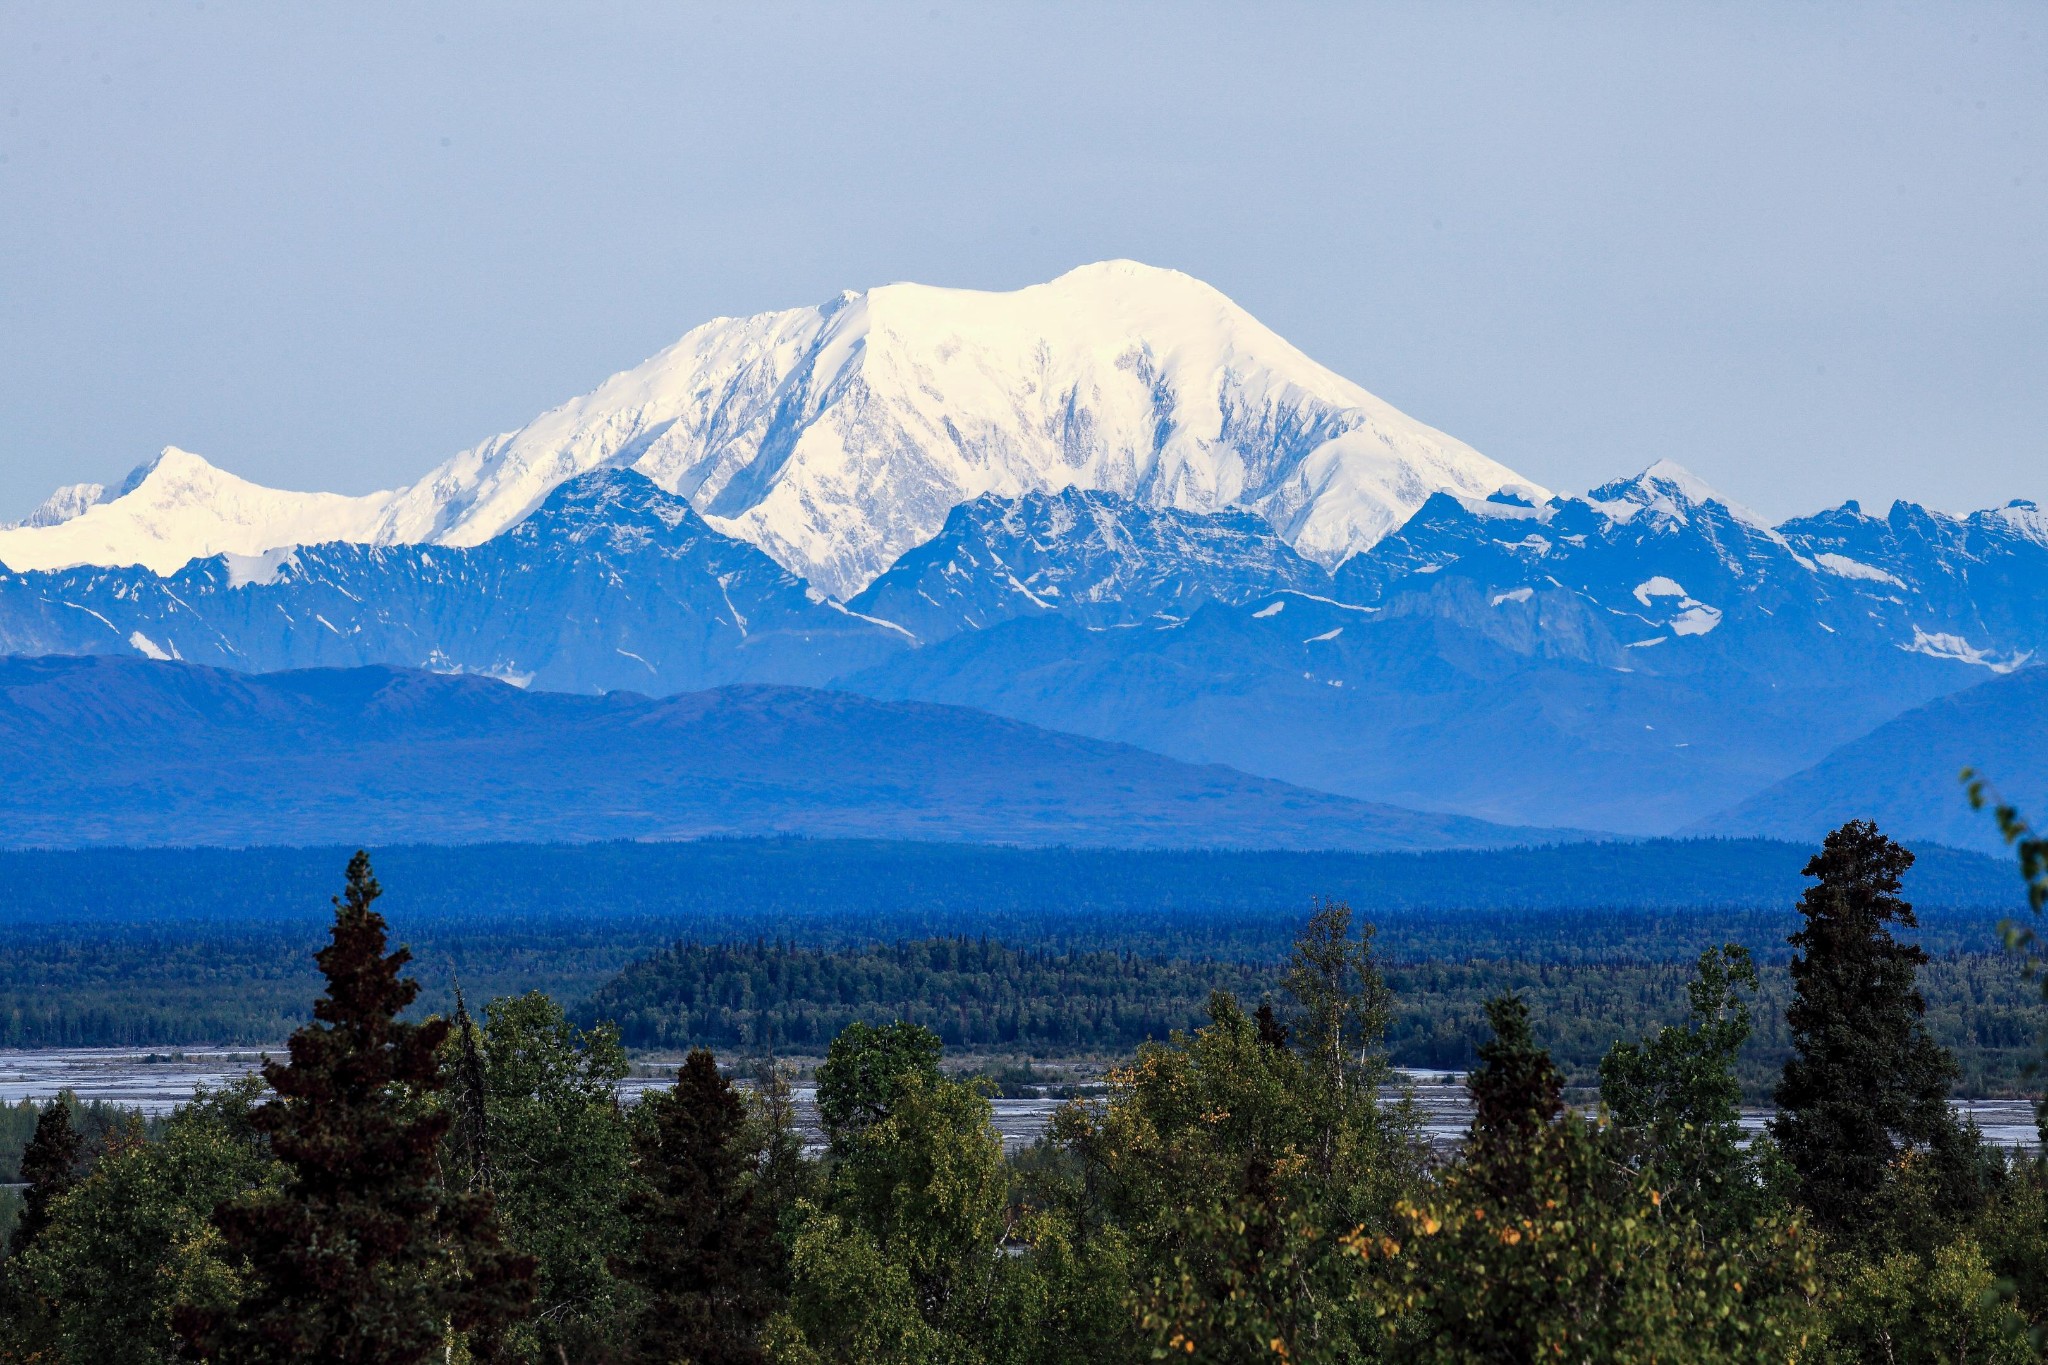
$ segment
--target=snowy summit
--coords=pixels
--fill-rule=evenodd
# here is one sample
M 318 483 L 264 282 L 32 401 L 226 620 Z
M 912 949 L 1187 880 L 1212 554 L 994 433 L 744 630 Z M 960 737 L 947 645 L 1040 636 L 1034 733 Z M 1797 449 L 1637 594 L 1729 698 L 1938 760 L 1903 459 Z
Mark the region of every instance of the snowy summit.
M 1379 541 L 1438 491 L 1479 498 L 1504 489 L 1540 503 L 1548 492 L 1311 360 L 1212 287 L 1182 273 L 1118 260 L 1079 268 L 1049 283 L 1002 294 L 896 283 L 804 308 L 705 323 L 653 358 L 525 425 L 457 455 L 408 488 L 357 498 L 263 490 L 172 449 L 122 491 L 57 524 L 0 529 L 0 561 L 18 571 L 76 564 L 142 564 L 164 574 L 206 553 L 248 554 L 321 540 L 476 545 L 515 525 L 565 480 L 600 467 L 631 467 L 689 501 L 718 529 L 751 542 L 823 591 L 844 600 L 941 529 L 950 509 L 981 496 L 1097 489 L 1177 511 L 1251 510 L 1305 557 L 1331 566 Z

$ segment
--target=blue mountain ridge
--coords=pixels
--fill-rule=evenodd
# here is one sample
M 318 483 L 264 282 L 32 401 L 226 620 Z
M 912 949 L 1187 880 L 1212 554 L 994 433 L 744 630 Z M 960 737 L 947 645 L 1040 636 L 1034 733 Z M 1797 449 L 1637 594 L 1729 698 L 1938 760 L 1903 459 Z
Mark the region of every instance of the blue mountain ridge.
M 987 629 L 1012 619 L 1061 615 L 1093 628 L 1179 621 L 1208 601 L 1238 604 L 1267 591 L 1327 585 L 1328 573 L 1290 548 L 1260 517 L 1239 510 L 1210 515 L 1153 507 L 1113 494 L 1070 487 L 1055 494 L 1030 493 L 1012 500 L 987 494 L 953 509 L 936 538 L 908 552 L 849 604 L 858 612 L 900 623 L 925 643 L 936 643 L 964 630 Z
M 1564 835 L 1371 804 L 954 708 L 786 686 L 740 685 L 657 698 L 621 691 L 595 696 L 520 689 L 494 680 L 374 666 L 251 674 L 174 662 L 104 656 L 0 660 L 0 751 L 8 755 L 7 781 L 0 785 L 0 847 L 532 842 L 792 835 L 1139 848 L 1411 849 L 1537 843 Z
M 1959 773 L 1973 768 L 2038 827 L 2048 828 L 2048 669 L 2031 665 L 1908 711 L 1832 752 L 1818 762 L 1696 825 L 1686 833 L 1738 837 L 1766 831 L 1773 837 L 1813 839 L 1852 817 L 1871 818 L 1898 837 L 2009 855 L 1992 815 L 1968 806 Z
M 1396 532 L 1330 573 L 1296 554 L 1254 516 L 1154 510 L 1100 491 L 984 497 L 955 508 L 938 534 L 841 607 L 635 473 L 614 468 L 569 481 L 515 529 L 475 547 L 316 545 L 252 560 L 214 556 L 163 580 L 139 568 L 0 574 L 0 653 L 163 655 L 248 671 L 379 664 L 499 677 L 542 690 L 668 694 L 746 682 L 828 685 L 884 700 L 941 702 L 1362 799 L 1524 826 L 1566 825 L 1642 834 L 1671 832 L 1724 811 L 1910 709 L 2008 672 L 2048 646 L 2048 519 L 2026 502 L 1958 518 L 1899 503 L 1880 519 L 1851 504 L 1772 527 L 1670 465 L 1545 505 L 1434 495 Z
M 755 547 L 713 530 L 689 505 L 637 473 L 613 469 L 566 482 L 516 528 L 472 548 L 325 543 L 249 560 L 219 555 L 195 561 L 167 579 L 141 568 L 83 568 L 0 576 L 0 654 L 140 654 L 252 671 L 379 664 L 486 675 L 554 691 L 599 692 L 624 688 L 663 694 L 740 682 L 817 683 L 908 649 L 911 637 L 895 626 L 855 616 L 811 590 Z
M 1881 523 L 1849 508 L 1777 531 L 1668 465 L 1546 506 L 1433 496 L 1398 533 L 1341 566 L 1320 592 L 1284 591 L 1234 607 L 1218 599 L 1182 621 L 1107 633 L 1066 620 L 1021 620 L 948 640 L 841 680 L 883 697 L 945 700 L 1358 796 L 1515 822 L 1547 821 L 1651 835 L 1689 824 L 1756 792 L 1906 709 L 1996 675 L 2048 644 L 2048 536 L 2030 504 L 1956 519 L 1902 507 Z

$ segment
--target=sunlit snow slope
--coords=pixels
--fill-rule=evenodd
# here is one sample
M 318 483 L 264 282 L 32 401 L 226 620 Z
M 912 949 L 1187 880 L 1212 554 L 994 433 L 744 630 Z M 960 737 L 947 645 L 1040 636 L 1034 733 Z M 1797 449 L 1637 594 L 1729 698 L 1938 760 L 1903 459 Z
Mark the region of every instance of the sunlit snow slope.
M 217 554 L 252 555 L 286 545 L 375 540 L 394 495 L 381 492 L 360 497 L 276 490 L 257 485 L 214 467 L 200 456 L 168 446 L 156 458 L 136 469 L 115 496 L 96 502 L 86 495 L 92 484 L 61 489 L 22 525 L 0 530 L 0 562 L 20 573 L 79 565 L 142 565 L 162 575 L 171 574 L 193 559 Z
M 893 284 L 807 308 L 704 323 L 654 358 L 520 428 L 459 454 L 409 488 L 358 500 L 283 493 L 267 533 L 251 486 L 211 471 L 238 489 L 236 508 L 222 512 L 195 481 L 192 507 L 124 514 L 129 493 L 59 526 L 0 530 L 0 560 L 18 570 L 75 563 L 143 563 L 168 570 L 207 552 L 245 553 L 317 539 L 476 545 L 515 524 L 566 478 L 606 465 L 629 465 L 690 500 L 717 528 L 753 543 L 824 591 L 845 598 L 862 589 L 904 552 L 938 533 L 950 508 L 987 493 L 1007 497 L 1073 487 L 1111 491 L 1149 505 L 1201 512 L 1243 506 L 1265 518 L 1299 553 L 1330 566 L 1390 533 L 1437 490 L 1479 497 L 1507 487 L 1539 500 L 1547 494 L 1459 441 L 1423 425 L 1307 357 L 1210 286 L 1181 273 L 1120 260 L 1083 267 L 1048 283 L 1005 294 Z

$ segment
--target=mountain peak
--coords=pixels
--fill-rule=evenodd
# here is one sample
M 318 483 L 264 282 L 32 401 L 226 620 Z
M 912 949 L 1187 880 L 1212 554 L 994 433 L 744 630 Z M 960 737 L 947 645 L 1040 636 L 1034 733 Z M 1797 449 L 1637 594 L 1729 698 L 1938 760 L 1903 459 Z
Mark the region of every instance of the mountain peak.
M 108 501 L 129 496 L 153 482 L 174 481 L 213 481 L 224 480 L 243 481 L 214 465 L 202 456 L 174 445 L 165 445 L 156 455 L 133 468 Z
M 1725 496 L 1692 471 L 1670 459 L 1659 459 L 1634 477 L 1613 481 L 1589 491 L 1587 498 L 1621 520 L 1628 520 L 1642 510 L 1656 512 L 1681 523 L 1689 521 L 1691 511 L 1717 504 L 1737 520 L 1763 532 L 1770 532 L 1771 524 L 1759 514 Z
M 1079 267 L 1050 282 L 1004 293 L 895 283 L 815 307 L 706 323 L 643 365 L 509 433 L 462 453 L 399 496 L 383 533 L 389 538 L 474 545 L 517 523 L 562 480 L 601 466 L 630 466 L 692 503 L 714 528 L 750 542 L 825 592 L 849 600 L 907 551 L 939 534 L 950 509 L 986 494 L 1009 499 L 1072 485 L 1198 515 L 1237 509 L 1262 517 L 1296 551 L 1331 565 L 1386 535 L 1437 489 L 1480 498 L 1504 486 L 1548 496 L 1480 453 L 1408 416 L 1302 354 L 1212 287 L 1182 272 L 1116 259 Z
M 394 495 L 382 492 L 361 497 L 269 489 L 222 470 L 197 454 L 167 445 L 152 459 L 136 467 L 112 496 L 103 496 L 76 515 L 56 522 L 0 530 L 0 563 L 17 571 L 63 568 L 79 564 L 114 566 L 140 565 L 165 576 L 195 559 L 217 554 L 252 556 L 288 546 L 333 541 L 374 541 L 377 524 Z
M 1421 423 L 1303 354 L 1213 287 L 1187 274 L 1126 259 L 1082 265 L 1049 282 L 1004 293 L 892 283 L 812 307 L 709 321 L 652 358 L 526 424 L 457 454 L 410 487 L 361 499 L 260 489 L 173 447 L 135 473 L 114 499 L 63 525 L 0 532 L 0 559 L 19 567 L 142 563 L 166 573 L 206 553 L 253 553 L 313 539 L 476 545 L 518 524 L 565 481 L 599 468 L 633 468 L 691 504 L 717 531 L 748 541 L 826 593 L 847 600 L 942 527 L 950 509 L 984 494 L 1013 498 L 1072 485 L 1198 516 L 1238 510 L 1260 517 L 1294 550 L 1328 568 L 1392 532 L 1436 490 L 1480 499 L 1506 486 L 1539 501 L 1549 494 L 1454 438 Z
M 59 487 L 19 522 L 0 525 L 0 529 L 39 528 L 59 525 L 83 514 L 106 497 L 105 485 L 97 483 L 77 483 Z

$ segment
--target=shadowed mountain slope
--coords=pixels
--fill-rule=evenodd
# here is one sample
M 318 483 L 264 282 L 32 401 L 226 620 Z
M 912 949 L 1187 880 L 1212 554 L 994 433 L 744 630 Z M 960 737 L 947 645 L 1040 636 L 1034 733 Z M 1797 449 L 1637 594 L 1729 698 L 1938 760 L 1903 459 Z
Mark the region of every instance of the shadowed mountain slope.
M 1559 836 L 1356 801 L 950 707 L 788 687 L 736 686 L 654 700 L 631 692 L 595 697 L 529 692 L 492 680 L 376 667 L 256 674 L 116 657 L 0 659 L 0 749 L 9 755 L 8 781 L 0 786 L 0 846 L 370 843 L 689 838 L 711 835 L 803 834 L 1098 846 L 1395 849 L 1511 844 Z

